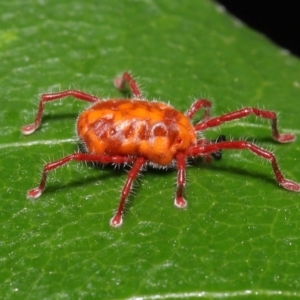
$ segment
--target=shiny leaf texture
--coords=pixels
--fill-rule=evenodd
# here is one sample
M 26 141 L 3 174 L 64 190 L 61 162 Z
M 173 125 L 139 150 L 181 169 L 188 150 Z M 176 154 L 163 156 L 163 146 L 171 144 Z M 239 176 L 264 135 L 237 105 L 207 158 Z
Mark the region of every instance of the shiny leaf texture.
M 147 98 L 169 102 L 179 110 L 187 110 L 195 98 L 204 97 L 214 101 L 213 115 L 217 115 L 246 106 L 256 106 L 280 112 L 279 130 L 300 135 L 299 101 L 300 95 L 300 64 L 298 60 L 228 15 L 214 3 L 206 0 L 195 1 L 141 0 L 62 1 L 52 0 L 29 1 L 26 5 L 21 0 L 12 0 L 0 3 L 0 51 L 1 139 L 0 144 L 1 196 L 0 219 L 1 229 L 0 250 L 0 299 L 138 299 L 210 298 L 269 297 L 280 299 L 300 295 L 300 195 L 283 190 L 276 184 L 269 164 L 245 151 L 223 151 L 222 160 L 208 164 L 200 160 L 191 163 L 187 171 L 188 180 L 185 192 L 189 205 L 184 211 L 173 206 L 176 172 L 147 169 L 139 179 L 127 205 L 124 225 L 117 230 L 109 227 L 109 220 L 118 204 L 120 191 L 126 177 L 127 170 L 110 167 L 100 168 L 73 163 L 49 174 L 47 189 L 40 199 L 33 201 L 26 200 L 26 191 L 37 185 L 44 162 L 52 161 L 77 150 L 74 126 L 77 115 L 88 105 L 70 98 L 47 104 L 41 128 L 31 136 L 21 136 L 20 127 L 33 121 L 39 94 L 73 88 L 98 95 L 104 99 L 122 96 L 113 88 L 112 79 L 119 73 L 128 69 L 137 78 Z M 207 137 L 214 138 L 221 134 L 233 139 L 245 138 L 275 152 L 286 177 L 300 182 L 299 165 L 299 141 L 281 146 L 271 140 L 270 123 L 252 116 L 207 132 Z

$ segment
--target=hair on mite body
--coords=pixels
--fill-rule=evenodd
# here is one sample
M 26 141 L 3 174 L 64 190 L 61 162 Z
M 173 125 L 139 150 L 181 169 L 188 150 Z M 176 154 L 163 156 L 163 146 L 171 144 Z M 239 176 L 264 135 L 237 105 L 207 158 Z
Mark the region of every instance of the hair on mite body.
M 41 96 L 38 109 L 34 123 L 22 127 L 21 132 L 25 135 L 33 134 L 41 125 L 45 103 L 73 96 L 75 99 L 92 103 L 89 107 L 78 116 L 76 124 L 76 131 L 84 149 L 44 165 L 39 185 L 27 192 L 27 198 L 32 199 L 39 198 L 45 189 L 48 173 L 72 161 L 119 166 L 130 166 L 125 183 L 122 189 L 118 208 L 110 222 L 111 227 L 118 227 L 122 225 L 124 212 L 128 198 L 134 183 L 139 175 L 147 166 L 158 167 L 159 169 L 176 168 L 177 172 L 175 199 L 175 206 L 182 208 L 186 207 L 187 203 L 184 196 L 184 190 L 186 183 L 186 169 L 191 158 L 203 157 L 208 163 L 213 159 L 220 159 L 224 150 L 247 150 L 266 161 L 270 162 L 277 182 L 282 188 L 295 192 L 300 192 L 300 184 L 285 178 L 279 168 L 276 157 L 273 153 L 245 140 L 227 140 L 221 134 L 215 141 L 204 138 L 204 132 L 228 122 L 241 119 L 251 115 L 271 121 L 271 131 L 273 139 L 280 143 L 288 143 L 295 140 L 295 135 L 287 133 L 279 133 L 277 125 L 277 115 L 272 111 L 250 107 L 246 107 L 215 117 L 211 115 L 211 102 L 205 99 L 197 99 L 184 114 L 171 106 L 159 101 L 149 101 L 144 98 L 137 84 L 129 72 L 125 72 L 114 79 L 115 87 L 123 92 L 128 88 L 133 98 L 113 98 L 104 100 L 95 96 L 76 90 L 68 90 L 56 93 L 45 94 Z M 193 124 L 193 120 L 200 110 L 204 111 L 202 117 Z

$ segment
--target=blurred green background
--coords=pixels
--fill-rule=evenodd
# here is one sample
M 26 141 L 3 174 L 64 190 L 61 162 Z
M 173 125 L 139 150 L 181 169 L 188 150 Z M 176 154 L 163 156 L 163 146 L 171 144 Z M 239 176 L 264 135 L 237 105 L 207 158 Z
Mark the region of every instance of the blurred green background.
M 139 180 L 129 200 L 123 226 L 118 229 L 109 228 L 109 221 L 118 204 L 120 191 L 126 177 L 126 170 L 108 167 L 101 169 L 73 163 L 50 174 L 46 191 L 38 201 L 28 201 L 25 196 L 27 190 L 37 185 L 43 164 L 77 151 L 74 124 L 78 113 L 86 108 L 86 104 L 71 98 L 47 104 L 42 126 L 34 135 L 21 136 L 20 127 L 33 121 L 40 93 L 76 88 L 103 98 L 122 97 L 114 88 L 111 80 L 120 72 L 128 69 L 137 78 L 147 98 L 169 102 L 179 110 L 185 111 L 196 98 L 204 97 L 214 101 L 213 115 L 217 115 L 244 106 L 256 106 L 280 112 L 279 128 L 283 131 L 299 135 L 300 62 L 225 13 L 211 1 L 145 0 L 60 1 L 56 0 L 23 1 L 13 0 L 0 3 L 0 58 L 1 132 L 0 145 L 1 195 L 0 218 L 1 229 L 0 248 L 0 299 L 189 299 L 194 297 L 211 298 L 283 298 L 300 297 L 299 271 L 300 267 L 300 197 L 277 186 L 269 165 L 246 151 L 224 152 L 222 160 L 207 164 L 198 159 L 187 171 L 188 180 L 185 194 L 190 206 L 182 211 L 173 206 L 176 171 L 147 170 Z M 208 132 L 206 137 L 215 138 L 221 133 L 232 139 L 245 138 L 275 152 L 287 178 L 299 181 L 299 141 L 285 146 L 272 142 L 269 122 L 250 117 Z

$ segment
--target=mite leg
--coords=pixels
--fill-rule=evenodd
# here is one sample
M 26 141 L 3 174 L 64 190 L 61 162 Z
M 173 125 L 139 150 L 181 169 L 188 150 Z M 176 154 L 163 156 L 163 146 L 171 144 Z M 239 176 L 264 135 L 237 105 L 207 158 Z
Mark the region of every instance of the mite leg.
M 181 208 L 183 208 L 187 206 L 187 203 L 183 196 L 183 192 L 186 182 L 186 155 L 183 153 L 178 153 L 176 156 L 178 173 L 177 174 L 177 189 L 174 203 L 176 207 Z
M 119 76 L 114 79 L 114 83 L 115 87 L 121 91 L 127 90 L 126 89 L 126 84 L 128 84 L 131 92 L 135 99 L 136 98 L 142 98 L 141 92 L 136 82 L 130 74 L 131 73 L 125 72 L 120 76 Z
M 192 156 L 196 156 L 207 155 L 214 152 L 227 149 L 231 149 L 242 150 L 247 149 L 256 155 L 261 157 L 271 162 L 274 174 L 277 181 L 279 185 L 288 190 L 296 192 L 300 192 L 300 184 L 288 179 L 284 178 L 280 170 L 275 156 L 270 152 L 261 148 L 260 148 L 253 144 L 245 141 L 227 141 L 229 142 L 223 141 L 225 142 L 214 143 L 216 144 L 210 144 L 202 146 L 194 146 L 189 149 L 188 155 Z
M 209 140 L 202 138 L 197 141 L 197 146 L 202 146 L 213 143 L 218 143 L 222 141 L 226 141 L 226 137 L 223 135 L 221 135 L 216 138 L 218 139 Z M 220 160 L 222 157 L 222 150 L 218 150 L 218 151 L 210 153 L 211 154 L 203 155 L 203 157 L 206 163 L 210 163 L 212 158 L 216 160 Z
M 259 117 L 272 120 L 271 121 L 272 135 L 275 140 L 281 143 L 285 143 L 290 142 L 295 140 L 295 136 L 292 134 L 279 134 L 277 126 L 277 117 L 275 113 L 271 111 L 266 110 L 262 110 L 255 108 L 244 108 L 239 110 L 222 115 L 218 117 L 210 118 L 212 119 L 202 121 L 196 124 L 194 127 L 196 131 L 203 131 L 209 128 L 215 127 L 220 125 L 226 122 L 243 118 L 251 114 L 255 115 Z
M 124 208 L 125 204 L 131 190 L 133 182 L 146 161 L 144 157 L 140 157 L 135 160 L 135 161 L 128 175 L 124 186 L 121 193 L 121 199 L 116 213 L 112 219 L 110 221 L 110 225 L 113 227 L 118 227 L 122 225 Z
M 145 158 L 139 158 L 135 160 L 129 157 L 119 156 L 106 156 L 78 153 L 73 154 L 63 158 L 54 162 L 49 163 L 45 165 L 42 173 L 42 177 L 39 186 L 35 188 L 28 191 L 27 196 L 30 199 L 35 199 L 41 196 L 45 188 L 48 172 L 60 167 L 69 162 L 73 160 L 76 161 L 95 162 L 107 164 L 108 163 L 113 163 L 117 164 L 126 163 L 134 163 L 132 168 L 128 175 L 128 177 L 122 192 L 121 199 L 118 210 L 116 214 L 112 219 L 110 223 L 111 226 L 116 227 L 120 226 L 122 223 L 122 216 L 126 199 L 127 199 L 133 182 L 142 166 L 145 162 Z
M 206 120 L 209 119 L 210 115 L 211 107 L 211 102 L 207 100 L 203 99 L 197 99 L 192 105 L 185 113 L 185 114 L 188 118 L 192 119 L 197 112 L 202 108 L 206 109 L 205 110 L 202 120 Z
M 220 150 L 217 151 L 210 154 L 212 158 L 213 157 L 216 160 L 220 160 L 222 157 L 222 151 Z M 211 141 L 211 143 L 218 143 L 224 141 L 226 141 L 226 137 L 224 135 L 220 135 L 217 139 Z
M 31 199 L 35 199 L 41 196 L 45 188 L 48 172 L 53 170 L 66 164 L 73 160 L 76 161 L 95 162 L 107 164 L 110 163 L 120 164 L 123 163 L 132 163 L 133 159 L 128 157 L 118 156 L 110 156 L 98 155 L 79 153 L 75 153 L 62 158 L 56 161 L 46 164 L 43 169 L 42 176 L 39 186 L 28 191 L 27 194 L 27 198 Z
M 200 147 L 198 146 L 203 146 L 210 143 L 210 141 L 204 138 L 202 138 L 197 141 L 197 146 Z M 210 163 L 212 159 L 213 155 L 212 157 L 212 154 L 207 154 L 209 155 L 204 155 L 202 156 L 204 160 L 206 163 Z
M 21 128 L 21 132 L 25 135 L 28 135 L 34 132 L 40 126 L 44 108 L 45 103 L 48 102 L 61 99 L 69 96 L 73 96 L 76 99 L 93 103 L 102 100 L 97 97 L 92 95 L 90 95 L 85 93 L 77 90 L 68 90 L 60 92 L 56 93 L 53 93 L 43 94 L 40 99 L 38 111 L 35 119 L 34 123 L 26 125 Z

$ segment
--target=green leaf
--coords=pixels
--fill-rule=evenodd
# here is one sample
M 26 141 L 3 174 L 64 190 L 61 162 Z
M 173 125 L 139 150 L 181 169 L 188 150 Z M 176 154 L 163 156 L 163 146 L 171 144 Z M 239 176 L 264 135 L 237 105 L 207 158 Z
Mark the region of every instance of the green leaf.
M 300 201 L 299 194 L 286 191 L 276 185 L 270 166 L 246 151 L 224 151 L 222 160 L 207 164 L 198 160 L 187 169 L 188 180 L 185 192 L 189 205 L 184 211 L 173 206 L 176 171 L 149 170 L 143 173 L 128 203 L 123 226 L 118 229 L 109 228 L 109 221 L 118 204 L 119 193 L 126 177 L 126 170 L 109 167 L 101 169 L 74 163 L 49 174 L 46 191 L 38 201 L 26 200 L 26 191 L 38 184 L 43 164 L 60 158 L 77 150 L 74 123 L 77 116 L 88 105 L 70 98 L 47 104 L 41 128 L 31 136 L 22 136 L 19 127 L 33 121 L 37 106 L 39 93 L 75 88 L 106 98 L 121 97 L 112 84 L 112 79 L 121 71 L 130 70 L 139 80 L 147 98 L 168 101 L 179 110 L 185 111 L 198 96 L 214 100 L 213 114 L 218 115 L 247 105 L 274 110 L 280 113 L 279 127 L 281 131 L 299 134 L 300 64 L 298 60 L 230 17 L 211 1 L 126 0 L 74 1 L 42 0 L 25 2 L 17 0 L 0 3 L 1 19 L 0 39 L 1 149 L 1 211 L 0 293 L 1 299 L 121 299 L 138 297 L 145 299 L 258 297 L 287 298 L 300 295 L 299 271 L 300 265 Z M 260 146 L 274 150 L 286 177 L 299 182 L 299 142 L 283 145 L 272 142 L 269 122 L 250 117 L 207 132 L 207 137 L 215 138 L 221 133 L 230 138 L 255 140 Z

